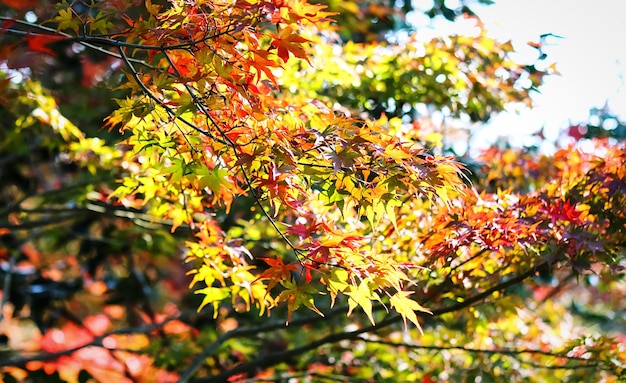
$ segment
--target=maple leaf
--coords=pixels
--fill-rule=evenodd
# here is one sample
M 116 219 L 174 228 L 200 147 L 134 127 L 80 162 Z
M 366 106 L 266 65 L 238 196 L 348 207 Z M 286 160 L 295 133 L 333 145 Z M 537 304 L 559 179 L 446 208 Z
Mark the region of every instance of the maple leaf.
M 401 315 L 404 321 L 405 328 L 408 332 L 407 323 L 408 318 L 419 330 L 423 334 L 421 327 L 418 322 L 416 312 L 423 312 L 427 313 L 432 314 L 432 312 L 425 308 L 415 301 L 407 297 L 413 293 L 408 291 L 399 291 L 390 298 L 390 303 L 393 308 Z
M 301 223 L 297 223 L 290 226 L 290 227 L 286 232 L 286 234 L 293 234 L 297 235 L 301 239 L 308 238 L 312 236 L 312 234 L 319 230 L 323 230 L 326 233 L 332 233 L 334 232 L 332 228 L 328 226 L 325 222 L 315 222 L 307 226 L 307 225 Z
M 336 246 L 326 246 L 317 241 L 315 241 L 312 243 L 304 246 L 310 250 L 308 257 L 316 262 L 320 264 L 324 264 L 328 263 L 329 258 L 331 254 L 330 249 Z
M 37 5 L 37 1 L 35 0 L 2 0 L 1 2 L 6 5 L 12 8 L 19 10 L 24 10 L 30 8 L 31 8 Z
M 584 213 L 576 209 L 576 205 L 571 204 L 570 200 L 565 201 L 557 200 L 555 204 L 548 207 L 545 211 L 550 217 L 553 226 L 558 221 L 570 222 L 577 225 L 583 224 L 579 217 Z
M 336 12 L 324 12 L 323 9 L 327 8 L 327 5 L 311 4 L 304 0 L 288 0 L 289 9 L 289 22 L 297 22 L 304 19 L 313 23 L 324 21 L 329 21 L 328 16 L 336 15 Z
M 328 286 L 328 290 L 330 294 L 331 300 L 331 307 L 334 307 L 335 301 L 337 296 L 339 292 L 343 292 L 345 290 L 350 286 L 348 283 L 348 273 L 346 270 L 339 268 L 333 268 L 330 275 L 324 275 L 322 278 L 322 282 Z
M 343 170 L 351 169 L 355 163 L 354 159 L 358 157 L 358 153 L 350 152 L 343 150 L 345 151 L 334 152 L 330 153 L 330 157 L 332 161 L 334 174 L 336 175 L 338 171 Z
M 360 306 L 366 314 L 373 325 L 375 325 L 375 321 L 373 317 L 372 310 L 372 299 L 378 299 L 377 294 L 373 293 L 366 281 L 362 281 L 358 287 L 351 286 L 345 289 L 344 292 L 349 298 L 348 303 L 349 308 L 347 316 L 350 316 L 356 306 Z
M 275 85 L 279 84 L 278 83 L 271 68 L 278 66 L 278 64 L 266 57 L 271 53 L 266 51 L 260 50 L 250 50 L 255 56 L 254 60 L 250 60 L 249 65 L 253 67 L 257 70 L 256 77 L 257 75 L 257 80 L 261 80 L 261 73 L 265 73 L 268 79 Z
M 158 18 L 161 7 L 161 5 L 154 5 L 151 0 L 146 0 L 145 3 L 145 7 L 146 9 L 151 15 L 156 16 L 157 16 Z
M 314 303 L 312 295 L 319 292 L 312 286 L 307 284 L 301 286 L 289 281 L 281 281 L 281 285 L 285 288 L 279 295 L 278 300 L 283 301 L 287 301 L 288 307 L 288 312 L 287 325 L 291 319 L 293 312 L 297 310 L 302 305 L 303 305 L 321 316 L 324 316 L 322 312 L 318 310 Z
M 298 272 L 298 267 L 294 264 L 289 264 L 285 265 L 282 259 L 278 258 L 277 259 L 269 258 L 258 258 L 271 266 L 270 268 L 261 273 L 257 279 L 258 280 L 269 279 L 267 290 L 269 291 L 281 281 L 288 280 L 291 276 L 291 272 Z
M 80 26 L 80 22 L 78 18 L 74 17 L 74 14 L 70 8 L 65 9 L 60 9 L 57 16 L 52 19 L 58 24 L 57 30 L 71 29 L 75 32 L 78 33 Z
M 81 327 L 74 323 L 69 322 L 61 329 L 52 329 L 45 333 L 41 341 L 41 347 L 44 351 L 53 353 L 84 345 L 92 341 L 94 337 L 92 333 L 88 329 Z
M 284 233 L 289 234 L 293 234 L 297 235 L 300 239 L 304 239 L 308 237 L 314 230 L 311 226 L 307 227 L 306 225 L 299 223 L 297 223 L 293 225 Z
M 271 34 L 272 39 L 271 46 L 277 49 L 277 55 L 281 58 L 283 62 L 287 62 L 289 58 L 290 53 L 297 57 L 305 60 L 309 62 L 308 56 L 304 48 L 301 44 L 310 42 L 311 41 L 297 34 L 292 26 L 287 26 L 280 31 L 279 35 Z
M 229 297 L 231 293 L 229 288 L 206 287 L 206 288 L 195 291 L 195 294 L 203 294 L 204 298 L 202 302 L 198 308 L 198 313 L 205 306 L 211 302 L 213 306 L 214 318 L 217 318 L 219 304 L 224 300 Z
M 30 50 L 36 52 L 47 54 L 56 57 L 56 52 L 47 45 L 66 39 L 65 37 L 56 35 L 36 34 L 31 34 L 26 36 L 25 37 L 26 41 Z

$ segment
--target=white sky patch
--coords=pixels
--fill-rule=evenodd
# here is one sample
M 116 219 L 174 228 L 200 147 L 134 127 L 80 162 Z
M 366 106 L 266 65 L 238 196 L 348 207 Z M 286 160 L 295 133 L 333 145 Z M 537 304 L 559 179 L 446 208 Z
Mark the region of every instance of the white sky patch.
M 626 73 L 626 1 L 620 0 L 586 1 L 552 0 L 548 1 L 528 0 L 523 3 L 508 1 L 500 1 L 489 7 L 481 8 L 480 15 L 491 35 L 500 39 L 512 39 L 518 53 L 512 58 L 529 63 L 538 52 L 526 44 L 527 41 L 537 41 L 540 34 L 551 33 L 564 38 L 548 38 L 544 50 L 548 55 L 547 62 L 555 62 L 560 75 L 547 77 L 540 94 L 534 94 L 535 106 L 534 110 L 522 110 L 520 116 L 510 112 L 495 117 L 489 126 L 492 133 L 507 129 L 515 136 L 537 130 L 544 126 L 548 138 L 555 139 L 559 131 L 570 124 L 587 120 L 591 107 L 602 107 L 607 101 L 612 111 L 626 119 L 626 91 L 624 80 Z
M 535 106 L 532 110 L 514 105 L 507 111 L 493 117 L 489 124 L 477 132 L 472 146 L 486 146 L 499 136 L 508 136 L 513 144 L 528 144 L 533 142 L 529 135 L 543 127 L 548 139 L 553 140 L 557 138 L 559 131 L 568 127 L 570 123 L 586 122 L 590 108 L 601 107 L 607 102 L 612 112 L 626 120 L 626 0 L 528 0 L 524 1 L 496 0 L 495 4 L 488 6 L 477 6 L 473 8 L 484 23 L 489 35 L 501 41 L 512 40 L 516 52 L 511 58 L 520 63 L 533 63 L 539 52 L 526 44 L 530 41 L 538 42 L 541 34 L 551 33 L 564 38 L 546 38 L 544 52 L 548 54 L 546 64 L 554 63 L 561 76 L 547 76 L 540 92 L 533 95 Z M 434 34 L 465 33 L 463 23 L 450 23 L 440 18 L 432 25 Z M 433 3 L 429 0 L 418 0 L 414 2 L 418 9 L 426 8 Z M 422 20 L 417 17 L 417 25 L 424 25 Z

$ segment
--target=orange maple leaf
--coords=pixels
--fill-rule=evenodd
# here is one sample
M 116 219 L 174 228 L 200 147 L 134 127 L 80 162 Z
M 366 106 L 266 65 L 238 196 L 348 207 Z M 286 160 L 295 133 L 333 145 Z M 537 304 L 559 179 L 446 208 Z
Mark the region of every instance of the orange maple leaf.
M 269 279 L 267 290 L 271 290 L 280 281 L 289 279 L 291 275 L 291 272 L 298 272 L 298 267 L 294 264 L 284 264 L 283 260 L 279 258 L 275 259 L 271 258 L 258 258 L 271 266 L 270 268 L 264 271 L 257 279 L 257 280 Z
M 277 49 L 278 56 L 286 63 L 289 58 L 289 53 L 293 54 L 296 57 L 309 61 L 305 50 L 302 44 L 310 42 L 311 41 L 297 34 L 290 25 L 281 30 L 279 35 L 271 34 L 273 39 L 271 46 Z
M 28 8 L 31 8 L 37 5 L 37 1 L 33 0 L 1 0 L 2 3 L 12 8 L 19 10 L 24 10 Z
M 327 5 L 311 4 L 309 2 L 301 0 L 292 0 L 288 1 L 289 11 L 289 21 L 293 22 L 297 22 L 303 19 L 313 23 L 330 20 L 328 16 L 336 15 L 336 12 L 324 12 L 323 9 L 327 8 Z

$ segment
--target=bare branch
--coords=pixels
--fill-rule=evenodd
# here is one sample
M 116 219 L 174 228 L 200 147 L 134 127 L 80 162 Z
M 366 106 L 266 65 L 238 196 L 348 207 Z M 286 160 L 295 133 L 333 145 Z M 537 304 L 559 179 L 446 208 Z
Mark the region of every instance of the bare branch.
M 221 345 L 230 339 L 255 335 L 262 333 L 271 331 L 296 327 L 317 322 L 328 319 L 345 312 L 347 307 L 343 306 L 336 308 L 325 314 L 325 316 L 313 315 L 295 319 L 290 322 L 289 327 L 287 327 L 284 321 L 276 321 L 266 325 L 243 328 L 239 328 L 226 332 L 219 337 L 212 343 L 205 348 L 202 353 L 197 356 L 182 373 L 178 383 L 183 383 L 188 382 L 197 371 L 201 365 L 208 357 L 213 355 Z
M 567 355 L 568 349 L 561 352 L 550 352 L 537 349 L 515 349 L 505 348 L 483 349 L 472 348 L 463 346 L 457 346 L 449 345 L 443 346 L 421 345 L 405 343 L 380 340 L 376 340 L 359 337 L 358 339 L 364 342 L 369 343 L 385 345 L 393 347 L 403 347 L 409 349 L 436 350 L 436 351 L 447 350 L 458 350 L 473 353 L 496 354 L 516 356 L 522 354 L 535 354 L 559 358 L 582 361 L 588 361 L 588 359 L 580 357 L 570 356 Z
M 375 325 L 370 325 L 357 330 L 330 334 L 318 340 L 299 347 L 294 348 L 279 352 L 269 354 L 255 359 L 249 362 L 240 364 L 229 370 L 214 376 L 197 379 L 192 382 L 197 383 L 203 383 L 224 382 L 231 376 L 236 374 L 249 372 L 253 371 L 259 367 L 265 367 L 275 365 L 283 362 L 288 359 L 293 357 L 315 349 L 325 344 L 332 343 L 336 343 L 343 340 L 357 339 L 358 335 L 372 331 L 376 329 L 379 330 L 388 326 L 401 320 L 400 315 L 393 315 Z M 188 381 L 180 379 L 179 383 Z
M 2 295 L 0 301 L 0 323 L 2 323 L 4 316 L 4 307 L 8 300 L 11 293 L 10 291 L 12 275 L 13 275 L 13 270 L 19 256 L 19 252 L 12 248 L 12 252 L 9 259 L 8 270 L 7 268 L 2 289 Z
M 19 230 L 29 230 L 34 228 L 38 228 L 47 226 L 59 224 L 73 219 L 79 216 L 79 214 L 66 214 L 44 219 L 27 221 L 17 224 L 13 224 L 6 222 L 0 222 L 0 229 Z

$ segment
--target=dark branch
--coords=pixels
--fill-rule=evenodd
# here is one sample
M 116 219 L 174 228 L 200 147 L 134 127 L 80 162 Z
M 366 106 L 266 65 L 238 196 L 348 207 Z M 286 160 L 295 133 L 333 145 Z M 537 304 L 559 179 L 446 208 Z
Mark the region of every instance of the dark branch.
M 436 351 L 447 350 L 458 350 L 473 353 L 496 354 L 516 356 L 522 354 L 536 354 L 540 355 L 579 361 L 588 361 L 589 359 L 581 357 L 569 356 L 567 354 L 567 350 L 560 352 L 550 352 L 537 349 L 514 349 L 504 348 L 484 349 L 468 348 L 470 347 L 448 345 L 444 346 L 420 345 L 414 344 L 393 342 L 380 340 L 375 340 L 359 337 L 358 339 L 364 342 L 385 345 L 393 347 L 403 347 L 409 349 L 436 350 Z
M 213 376 L 194 380 L 194 383 L 224 382 L 232 375 L 254 371 L 260 367 L 266 367 L 278 364 L 286 360 L 317 348 L 325 344 L 338 342 L 344 340 L 362 339 L 358 335 L 380 330 L 402 320 L 400 315 L 392 315 L 375 325 L 371 325 L 354 331 L 343 332 L 331 334 L 308 344 L 276 353 L 268 354 L 237 366 L 229 370 Z M 415 313 L 423 318 L 427 318 L 461 310 L 481 301 L 495 292 L 519 283 L 534 274 L 535 270 L 531 269 L 523 273 L 467 299 L 463 302 L 447 307 L 432 310 L 433 316 L 426 313 Z M 204 360 L 211 355 L 227 340 L 235 337 L 227 332 L 206 348 L 203 353 L 194 360 L 193 365 L 189 367 L 181 377 L 180 383 L 188 382 Z M 253 328 L 243 329 L 243 333 L 236 336 L 253 335 L 259 333 Z M 296 321 L 292 322 L 292 326 L 299 326 L 309 322 Z M 235 333 L 239 330 L 234 330 L 230 333 Z M 332 312 L 337 314 L 337 309 Z
M 203 383 L 224 382 L 232 375 L 254 371 L 259 367 L 263 367 L 275 365 L 283 362 L 293 357 L 315 349 L 325 344 L 332 343 L 336 343 L 343 340 L 357 339 L 360 334 L 366 333 L 376 329 L 379 330 L 399 321 L 401 317 L 397 315 L 393 315 L 375 325 L 370 325 L 354 331 L 344 332 L 331 334 L 311 343 L 298 347 L 279 352 L 269 354 L 255 359 L 249 362 L 238 365 L 229 370 L 214 376 L 194 380 L 193 383 Z M 187 382 L 182 379 L 178 382 Z
M 195 374 L 202 364 L 208 357 L 212 356 L 223 343 L 231 339 L 235 338 L 252 336 L 257 334 L 276 330 L 292 328 L 325 320 L 346 312 L 347 307 L 343 306 L 334 309 L 327 313 L 323 317 L 319 315 L 312 315 L 295 319 L 290 322 L 289 327 L 287 327 L 284 321 L 276 321 L 266 325 L 236 329 L 225 333 L 204 349 L 202 353 L 197 356 L 182 373 L 178 383 L 188 382 L 191 377 Z

